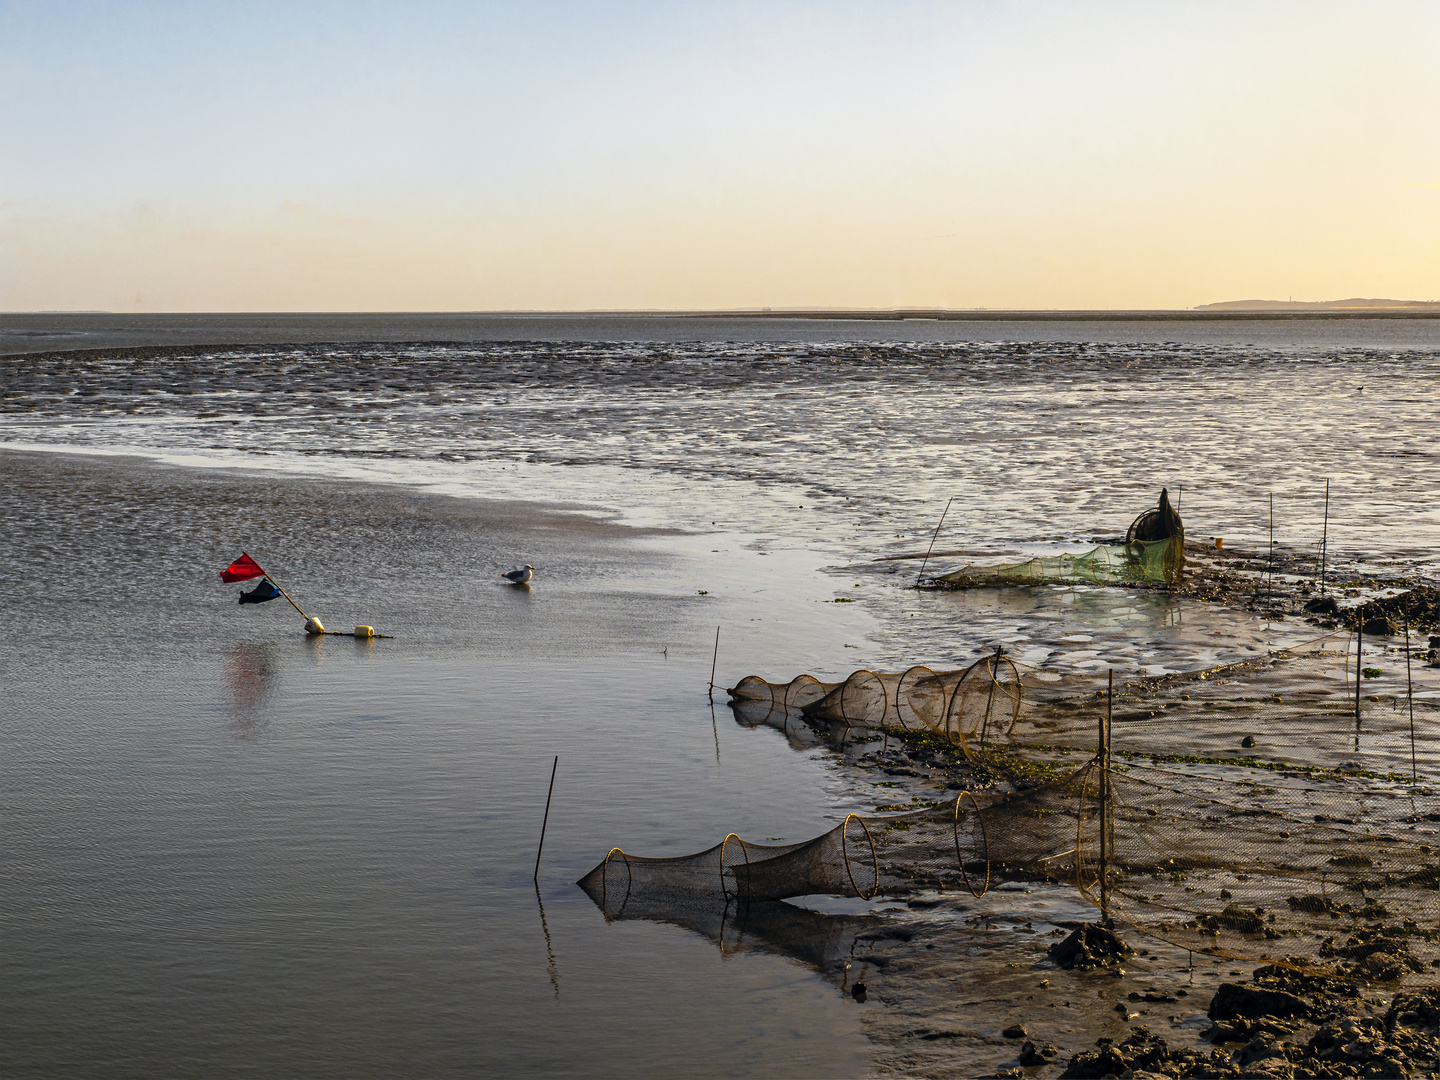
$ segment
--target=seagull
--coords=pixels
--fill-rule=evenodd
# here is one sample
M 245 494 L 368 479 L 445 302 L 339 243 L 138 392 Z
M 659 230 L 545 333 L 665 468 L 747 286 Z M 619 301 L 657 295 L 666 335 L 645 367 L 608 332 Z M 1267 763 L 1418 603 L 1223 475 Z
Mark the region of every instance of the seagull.
M 519 585 L 527 584 L 533 577 L 535 568 L 531 564 L 526 564 L 523 569 L 519 569 L 504 573 L 499 576 L 507 580 L 512 584 Z

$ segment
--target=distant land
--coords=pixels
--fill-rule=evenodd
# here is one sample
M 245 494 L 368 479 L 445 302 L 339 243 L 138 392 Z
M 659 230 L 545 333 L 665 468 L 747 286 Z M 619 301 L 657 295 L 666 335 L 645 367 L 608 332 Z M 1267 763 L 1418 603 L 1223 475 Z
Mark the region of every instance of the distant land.
M 1421 301 L 1372 298 L 1352 298 L 1332 301 L 1282 301 L 1253 299 L 1215 303 L 1197 306 L 1196 311 L 1346 311 L 1415 310 L 1440 312 L 1440 301 Z

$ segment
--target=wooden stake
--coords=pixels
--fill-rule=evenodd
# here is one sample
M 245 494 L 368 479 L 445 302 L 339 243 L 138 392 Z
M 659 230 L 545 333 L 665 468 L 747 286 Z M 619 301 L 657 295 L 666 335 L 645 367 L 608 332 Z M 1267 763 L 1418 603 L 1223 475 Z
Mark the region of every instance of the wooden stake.
M 939 522 L 930 542 L 914 587 L 919 588 L 929 557 L 949 509 L 953 499 L 953 495 L 947 502 L 946 506 L 943 511 Z
M 720 627 L 717 627 L 714 650 L 712 657 L 712 670 L 709 682 L 709 698 L 713 702 L 714 679 L 716 668 L 718 661 L 718 646 L 720 635 Z
M 1273 492 L 1269 496 L 1269 553 L 1267 557 L 1267 599 L 1273 598 L 1273 563 L 1274 541 L 1273 498 Z
M 1101 718 L 1099 737 L 1099 757 L 1101 765 L 1101 780 L 1100 785 L 1101 803 L 1100 826 L 1100 881 L 1102 918 L 1108 919 L 1108 887 L 1109 793 L 1108 780 L 1110 748 L 1109 730 L 1113 712 L 1113 668 L 1108 673 L 1107 706 L 1105 716 Z
M 1355 689 L 1355 701 L 1354 705 L 1357 735 L 1357 740 L 1361 722 L 1361 708 L 1360 704 L 1362 669 L 1362 659 L 1363 627 L 1357 621 L 1357 655 L 1355 671 L 1356 682 Z M 1357 619 L 1363 619 L 1363 604 Z
M 534 874 L 534 879 L 538 887 L 538 873 L 545 836 L 548 825 L 548 815 L 550 808 L 556 772 L 558 768 L 558 755 L 556 755 L 552 767 L 552 775 L 547 800 L 539 846 L 537 850 L 537 857 Z
M 1405 638 L 1407 681 L 1407 696 L 1409 707 L 1410 741 L 1412 756 L 1412 787 L 1417 781 L 1413 700 L 1413 685 L 1411 671 L 1410 643 L 1408 611 L 1405 620 Z
M 1328 552 L 1328 503 L 1330 482 L 1327 477 L 1326 483 L 1324 513 L 1324 523 L 1322 531 L 1320 589 L 1322 598 L 1325 594 L 1325 583 L 1326 559 Z

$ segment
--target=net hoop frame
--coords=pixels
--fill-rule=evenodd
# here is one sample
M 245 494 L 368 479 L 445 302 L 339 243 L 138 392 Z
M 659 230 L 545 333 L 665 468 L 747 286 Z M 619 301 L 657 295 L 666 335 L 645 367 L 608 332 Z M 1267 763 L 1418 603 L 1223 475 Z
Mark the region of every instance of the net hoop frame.
M 851 812 L 846 817 L 840 829 L 841 850 L 848 877 L 857 897 L 867 901 L 873 898 L 879 890 L 880 876 L 878 861 L 878 853 L 868 826 L 861 816 Z M 860 824 L 870 848 L 875 876 L 875 885 L 868 896 L 856 883 L 847 846 L 849 822 L 853 819 Z
M 917 683 L 930 678 L 939 679 L 937 673 L 926 665 L 921 664 L 912 666 L 901 673 L 896 685 L 894 713 L 899 726 L 907 732 L 913 730 L 905 721 L 900 710 L 902 702 L 909 705 L 909 700 L 907 690 Z M 926 728 L 933 731 L 934 727 L 910 704 L 913 716 Z M 942 711 L 948 707 L 948 702 L 942 686 L 941 693 Z M 910 682 L 907 687 L 907 678 Z
M 988 892 L 990 885 L 990 864 L 988 838 L 988 831 L 980 805 L 972 793 L 966 789 L 956 798 L 952 831 L 954 839 L 958 866 L 966 889 L 977 899 L 982 897 Z M 980 827 L 983 850 L 983 858 L 985 869 L 985 877 L 981 888 L 977 893 L 965 866 L 965 861 L 960 849 L 958 826 L 962 815 L 961 802 L 969 798 Z
M 861 668 L 852 672 L 840 686 L 840 710 L 847 732 L 853 727 L 864 727 L 867 717 L 860 717 L 852 720 L 846 708 L 846 693 L 853 683 L 860 685 L 856 680 L 866 676 L 874 680 L 879 686 L 884 703 L 881 713 L 883 727 L 883 717 L 890 712 L 890 695 L 880 674 L 868 668 Z
M 793 691 L 800 685 L 813 685 L 819 687 L 824 687 L 819 679 L 808 673 L 801 673 L 785 685 L 780 704 L 787 710 L 803 708 L 802 706 L 792 705 L 791 698 Z
M 725 854 L 732 839 L 738 843 L 743 854 L 746 866 L 751 865 L 748 856 L 748 848 L 745 841 L 736 833 L 730 831 L 721 842 L 719 854 L 719 870 L 722 896 L 727 900 L 734 899 L 739 900 L 738 878 L 736 889 L 733 894 L 726 890 L 725 873 Z M 748 876 L 747 878 L 747 892 L 748 890 Z
M 985 717 L 970 735 L 978 737 L 978 747 L 983 751 L 995 703 L 995 690 L 1000 688 L 1006 697 L 1015 703 L 1010 722 L 1005 731 L 1005 735 L 1011 735 L 1021 716 L 1023 705 L 1023 679 L 1015 662 L 1009 656 L 989 654 L 975 661 L 960 674 L 943 713 L 937 732 L 959 747 L 967 760 L 973 761 L 971 740 L 963 729 L 965 695 L 978 693 L 977 687 L 966 685 L 973 673 L 982 672 L 987 681 Z M 1008 671 L 1011 680 L 1003 684 L 997 677 L 997 672 L 1003 668 Z M 1019 688 L 1017 694 L 1011 687 Z
M 747 675 L 738 682 L 733 688 L 728 691 L 730 695 L 738 700 L 758 701 L 763 700 L 760 696 L 740 693 L 748 684 L 759 684 L 764 686 L 772 707 L 775 703 L 774 687 L 766 680 L 757 675 Z
M 629 898 L 630 893 L 633 887 L 633 871 L 627 854 L 620 847 L 614 847 L 608 852 L 604 861 L 604 868 L 601 879 L 602 889 L 602 908 L 608 911 L 608 868 L 612 858 L 618 853 L 623 859 L 627 869 L 627 887 L 625 899 L 622 903 L 622 908 Z

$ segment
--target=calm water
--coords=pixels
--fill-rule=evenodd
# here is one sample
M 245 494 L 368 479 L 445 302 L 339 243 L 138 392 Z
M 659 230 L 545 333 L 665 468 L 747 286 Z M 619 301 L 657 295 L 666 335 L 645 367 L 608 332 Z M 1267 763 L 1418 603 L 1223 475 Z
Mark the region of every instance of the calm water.
M 941 564 L 1070 549 L 1118 532 L 1168 484 L 1193 535 L 1259 542 L 1274 492 L 1279 539 L 1300 551 L 1319 539 L 1324 478 L 1331 478 L 1331 550 L 1440 573 L 1440 463 L 1432 428 L 1440 381 L 1440 323 L 872 324 L 571 320 L 472 324 L 399 318 L 361 321 L 365 339 L 425 338 L 431 345 L 259 346 L 182 357 L 4 358 L 0 424 L 7 641 L 0 778 L 5 1063 L 13 1075 L 278 1073 L 331 1076 L 532 1072 L 848 1075 L 868 1067 L 856 1006 L 761 931 L 738 953 L 680 926 L 605 920 L 570 883 L 615 844 L 646 855 L 695 851 L 732 830 L 754 837 L 811 835 L 869 798 L 825 757 L 710 712 L 705 693 L 715 626 L 724 626 L 719 680 L 964 657 L 998 639 L 1032 662 L 1173 669 L 1265 648 L 1279 632 L 1190 607 L 1114 592 L 918 597 L 872 556 L 923 549 L 948 498 Z M 354 320 L 96 320 L 51 320 L 49 345 L 335 337 Z M 245 547 L 333 628 L 373 622 L 393 641 L 306 640 L 284 601 L 240 609 L 215 574 Z M 538 898 L 530 877 L 552 754 L 561 766 Z M 494 573 L 527 560 L 541 569 L 531 592 L 499 586 Z M 37 325 L 5 316 L 10 346 L 33 343 Z

